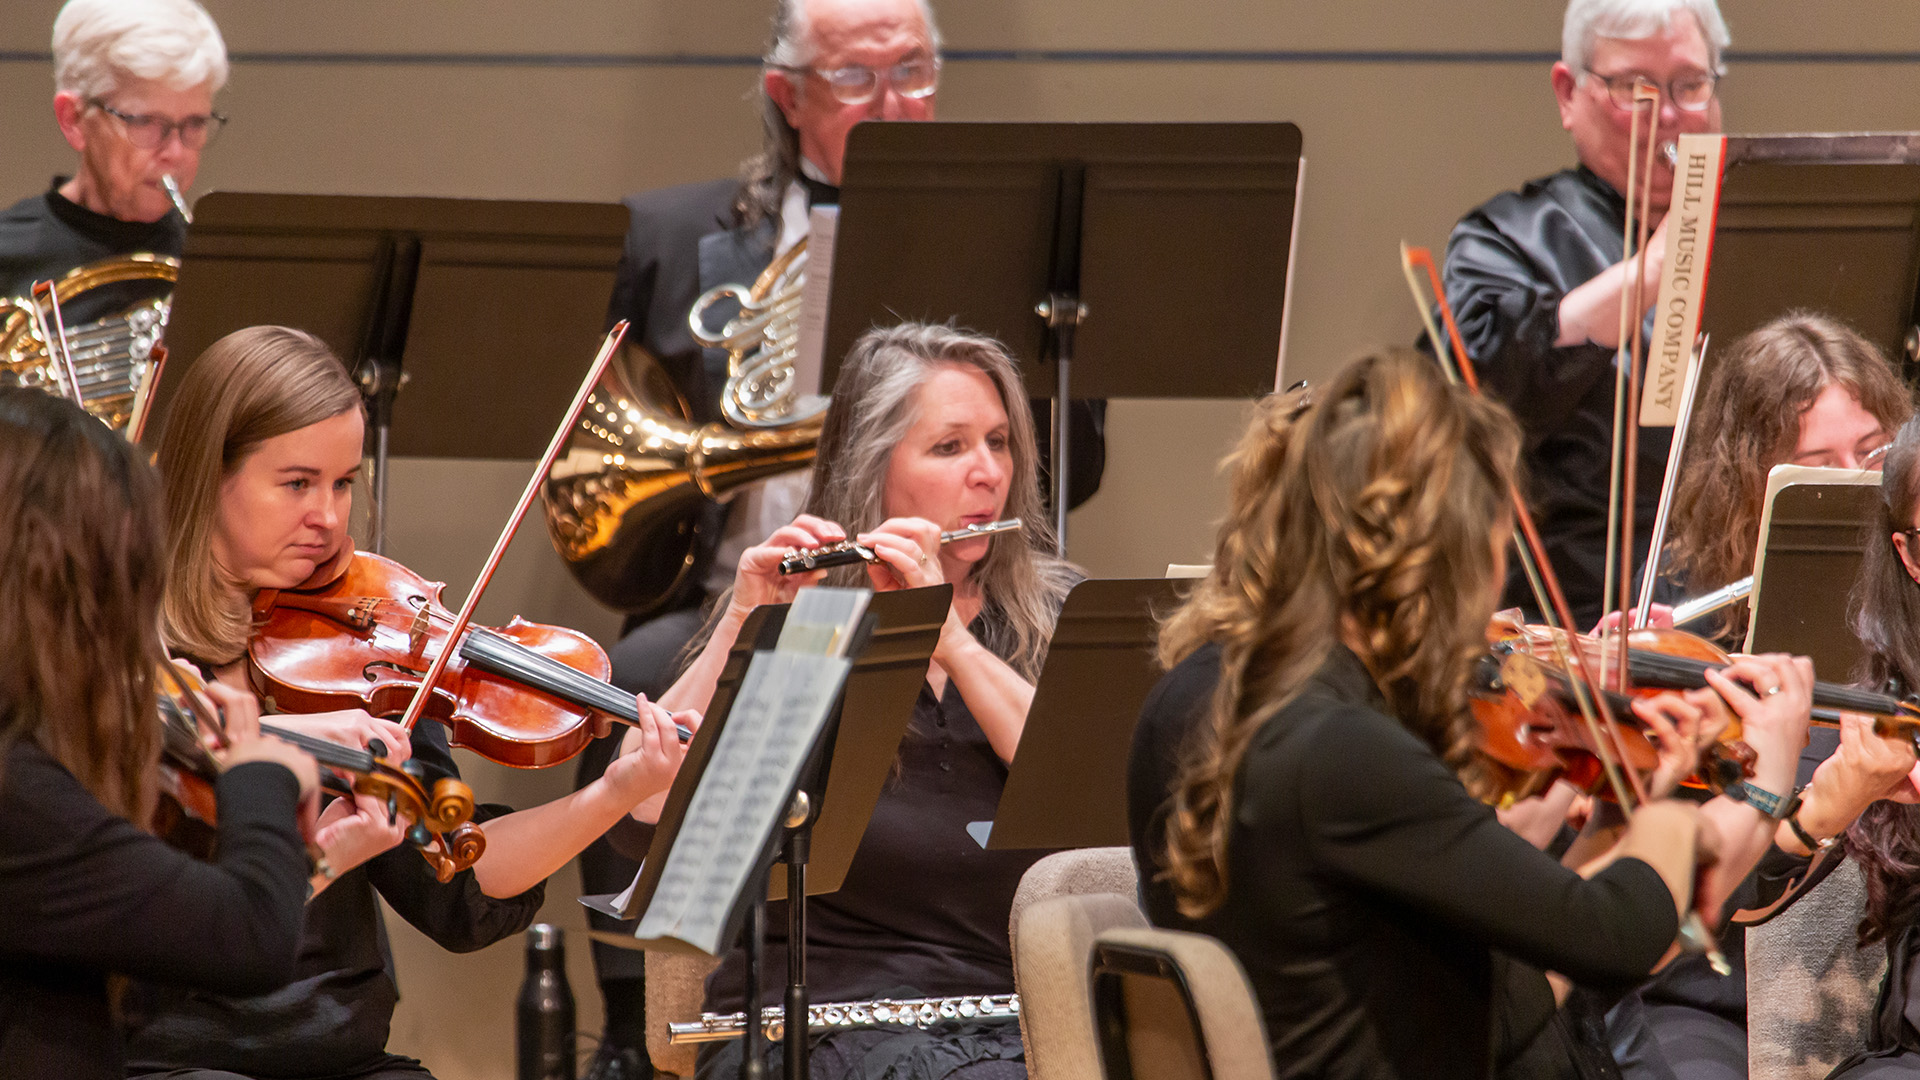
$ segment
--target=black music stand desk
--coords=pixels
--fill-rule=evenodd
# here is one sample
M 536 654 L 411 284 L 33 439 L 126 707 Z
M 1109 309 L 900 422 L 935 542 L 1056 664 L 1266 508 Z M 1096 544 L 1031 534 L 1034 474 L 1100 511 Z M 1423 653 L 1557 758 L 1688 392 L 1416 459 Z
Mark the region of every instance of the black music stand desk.
M 1888 538 L 1868 536 L 1880 499 L 1880 473 L 1838 469 L 1779 466 L 1770 471 L 1751 596 L 1746 652 L 1782 652 L 1810 657 L 1822 680 L 1849 682 L 1865 652 L 1848 619 L 1852 585 L 1858 578 L 1866 542 L 1888 543 Z
M 990 850 L 1124 846 L 1128 843 L 1126 761 L 1142 705 L 1162 673 L 1156 657 L 1157 617 L 1175 606 L 1180 580 L 1156 579 L 1087 580 L 1074 587 L 1064 604 L 994 821 L 970 825 L 975 840 Z
M 155 396 L 155 434 L 182 375 L 206 347 L 235 329 L 262 324 L 286 325 L 316 334 L 350 365 L 369 401 L 375 551 L 381 547 L 386 456 L 538 460 L 595 353 L 629 220 L 620 204 L 216 192 L 197 201 L 165 337 L 171 356 Z
M 1302 162 L 1300 129 L 1288 123 L 922 123 L 860 123 L 849 136 L 834 243 L 821 384 L 829 389 L 852 342 L 871 327 L 909 320 L 948 322 L 994 336 L 1022 358 L 1029 395 L 1054 398 L 1054 507 L 1063 547 L 1068 467 L 1067 403 L 1074 398 L 1244 398 L 1274 390 L 1284 351 Z

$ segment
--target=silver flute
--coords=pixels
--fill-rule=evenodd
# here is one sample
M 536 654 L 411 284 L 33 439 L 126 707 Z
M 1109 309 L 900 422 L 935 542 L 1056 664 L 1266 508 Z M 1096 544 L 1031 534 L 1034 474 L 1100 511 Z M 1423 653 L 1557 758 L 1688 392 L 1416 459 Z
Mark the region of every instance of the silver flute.
M 1749 575 L 1716 590 L 1674 605 L 1672 610 L 1675 627 L 1681 626 L 1723 609 L 1747 597 L 1752 591 L 1753 577 Z
M 783 558 L 778 568 L 783 575 L 808 572 L 860 562 L 875 563 L 879 558 L 871 547 L 852 540 L 846 540 L 837 543 L 815 548 L 794 551 Z M 994 522 L 971 525 L 961 529 L 943 532 L 939 538 L 942 545 L 972 538 L 1019 530 L 1024 526 L 1021 519 L 1014 518 Z
M 807 1012 L 810 1031 L 836 1030 L 889 1024 L 923 1028 L 954 1020 L 998 1020 L 1018 1018 L 1020 1011 L 1019 994 L 989 994 L 942 998 L 892 999 L 810 1005 Z M 669 1023 L 669 1042 L 675 1045 L 723 1041 L 745 1036 L 744 1013 L 721 1014 L 703 1013 L 699 1021 Z M 778 1042 L 784 1037 L 785 1009 L 777 1006 L 762 1010 L 763 1029 L 769 1041 Z

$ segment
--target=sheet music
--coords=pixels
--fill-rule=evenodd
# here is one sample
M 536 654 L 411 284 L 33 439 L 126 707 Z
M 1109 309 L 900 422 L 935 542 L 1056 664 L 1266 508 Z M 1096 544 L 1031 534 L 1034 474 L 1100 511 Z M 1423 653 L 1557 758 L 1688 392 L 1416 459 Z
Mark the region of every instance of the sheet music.
M 794 367 L 796 391 L 802 395 L 818 395 L 822 393 L 822 375 L 832 269 L 839 208 L 835 206 L 815 206 L 810 212 L 810 235 L 806 257 L 806 278 L 803 286 Z
M 733 906 L 748 886 L 767 838 L 783 816 L 787 799 L 851 665 L 842 658 L 781 652 L 756 653 L 683 821 L 653 897 L 636 930 L 637 939 L 676 938 L 713 955 L 731 943 L 720 940 Z
M 844 656 L 872 595 L 869 590 L 811 586 L 798 592 L 777 640 L 775 649 L 823 656 Z

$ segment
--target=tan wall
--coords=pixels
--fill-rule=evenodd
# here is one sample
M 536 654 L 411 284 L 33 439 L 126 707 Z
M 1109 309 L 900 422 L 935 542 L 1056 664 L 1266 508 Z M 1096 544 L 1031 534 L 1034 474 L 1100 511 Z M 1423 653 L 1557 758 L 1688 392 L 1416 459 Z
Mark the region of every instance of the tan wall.
M 1291 120 L 1303 127 L 1308 164 L 1289 376 L 1316 377 L 1370 342 L 1411 340 L 1417 326 L 1394 259 L 1398 240 L 1440 247 L 1457 215 L 1496 191 L 1569 162 L 1539 54 L 1558 51 L 1559 5 L 1540 0 L 1408 3 L 1403 0 L 1215 0 L 1203 3 L 948 1 L 941 12 L 952 51 L 940 103 L 943 118 L 1045 120 Z M 761 0 L 625 3 L 608 0 L 331 0 L 321 3 L 212 1 L 239 64 L 220 105 L 235 121 L 204 167 L 200 188 L 609 200 L 634 190 L 730 173 L 756 137 L 749 91 L 765 18 Z M 1920 8 L 1903 0 L 1806 3 L 1727 0 L 1738 47 L 1758 57 L 1736 62 L 1723 94 L 1732 131 L 1920 129 L 1920 54 L 1868 62 L 1803 62 L 1782 52 L 1874 53 L 1920 42 Z M 1156 573 L 1166 562 L 1204 560 L 1223 490 L 1212 464 L 1238 431 L 1243 403 L 1120 402 L 1112 410 L 1108 480 L 1073 522 L 1073 554 L 1097 574 Z M 503 1076 L 515 949 L 448 958 L 397 929 L 407 992 L 395 1044 L 427 1055 L 446 1076 Z M 523 478 L 517 466 L 403 461 L 396 466 L 393 552 L 461 590 Z M 27 53 L 44 51 L 54 0 L 14 0 L 0 26 L 0 99 L 18 102 L 0 164 L 0 192 L 31 193 L 72 162 L 49 117 L 50 73 Z M 536 532 L 521 541 L 487 610 L 496 618 L 517 611 L 611 634 L 615 621 L 577 593 Z M 1037 56 L 1038 50 L 1414 51 L 1455 55 L 1415 63 L 1362 56 L 1092 62 Z M 562 775 L 512 777 L 523 804 L 564 786 Z M 341 54 L 422 54 L 400 62 L 340 61 Z M 964 59 L 966 50 L 1029 51 L 1019 59 Z M 477 1023 L 447 1022 L 455 1001 L 470 1001 Z M 513 62 L 497 54 L 573 57 L 575 63 Z M 557 881 L 552 913 L 579 924 Z M 509 789 L 493 770 L 479 770 L 480 786 Z M 645 62 L 670 55 L 705 57 L 703 64 Z M 466 57 L 466 62 L 424 63 L 421 56 Z

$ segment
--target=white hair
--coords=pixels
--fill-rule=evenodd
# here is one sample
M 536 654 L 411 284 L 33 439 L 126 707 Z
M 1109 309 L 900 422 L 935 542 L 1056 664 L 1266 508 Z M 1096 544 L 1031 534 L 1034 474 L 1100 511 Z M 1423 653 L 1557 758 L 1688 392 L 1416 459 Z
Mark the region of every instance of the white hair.
M 763 60 L 768 68 L 796 68 L 806 66 L 813 59 L 805 0 L 779 0 L 774 19 L 773 42 Z M 929 0 L 916 0 L 934 53 L 940 55 L 942 40 Z
M 1563 61 L 1577 76 L 1584 78 L 1590 69 L 1596 37 L 1604 37 L 1625 40 L 1642 40 L 1666 29 L 1676 13 L 1687 12 L 1697 20 L 1708 46 L 1710 69 L 1716 74 L 1724 74 L 1723 55 L 1731 40 L 1728 28 L 1715 0 L 1570 0 L 1563 24 Z
M 156 81 L 178 90 L 208 85 L 216 92 L 228 81 L 229 65 L 225 44 L 210 14 L 194 0 L 68 0 L 55 20 L 52 39 L 56 89 L 92 100 L 112 94 L 126 78 Z

